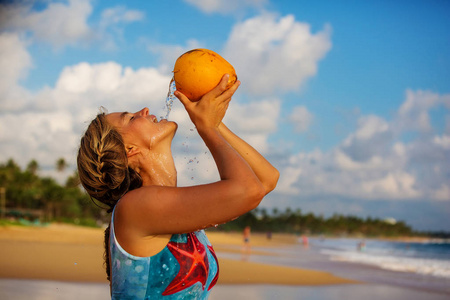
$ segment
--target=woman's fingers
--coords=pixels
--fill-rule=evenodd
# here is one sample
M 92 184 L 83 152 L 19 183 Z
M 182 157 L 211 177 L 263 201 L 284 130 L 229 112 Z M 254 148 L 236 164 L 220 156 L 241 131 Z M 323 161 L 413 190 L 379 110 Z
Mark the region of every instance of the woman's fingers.
M 241 82 L 238 79 L 233 85 L 233 86 L 228 89 L 220 95 L 220 98 L 225 98 L 223 99 L 231 98 L 234 94 L 240 85 Z M 219 98 L 218 96 L 217 98 Z
M 187 106 L 192 105 L 192 103 L 184 94 L 179 91 L 175 91 L 174 94 L 186 108 Z
M 226 87 L 228 83 L 229 78 L 229 74 L 225 74 L 222 78 L 218 85 L 212 90 L 205 95 L 206 96 L 211 96 L 215 98 L 222 94 L 226 89 Z

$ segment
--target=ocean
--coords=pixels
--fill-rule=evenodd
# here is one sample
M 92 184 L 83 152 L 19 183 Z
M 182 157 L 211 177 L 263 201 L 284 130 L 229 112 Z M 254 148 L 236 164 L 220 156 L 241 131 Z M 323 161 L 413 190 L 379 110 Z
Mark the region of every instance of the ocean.
M 425 276 L 446 278 L 450 279 L 450 240 L 433 240 L 425 242 L 402 242 L 378 240 L 336 239 L 323 239 L 321 240 L 314 240 L 314 245 L 320 249 L 320 252 L 328 256 L 330 260 L 365 264 L 388 270 L 402 272 L 419 274 Z
M 329 290 L 331 295 L 333 290 L 346 291 L 352 291 L 350 295 L 345 295 L 345 299 L 352 299 L 353 293 L 358 294 L 366 300 L 385 298 L 383 293 L 389 294 L 389 291 L 403 291 L 393 293 L 397 296 L 389 298 L 391 299 L 450 299 L 450 242 L 446 240 L 435 240 L 421 243 L 417 242 L 401 242 L 371 239 L 331 238 L 310 238 L 308 246 L 304 246 L 300 237 L 298 244 L 278 249 L 273 249 L 265 247 L 254 247 L 255 250 L 268 251 L 273 251 L 274 256 L 258 255 L 250 255 L 246 260 L 256 262 L 288 266 L 329 272 L 337 276 L 355 280 L 370 284 L 370 293 L 366 295 L 363 291 L 367 291 L 367 287 L 363 288 L 355 286 L 351 287 L 331 287 L 319 290 L 323 292 Z M 238 255 L 223 253 L 222 257 L 238 259 Z M 339 299 L 321 295 L 328 299 Z M 426 298 L 422 293 L 428 293 Z

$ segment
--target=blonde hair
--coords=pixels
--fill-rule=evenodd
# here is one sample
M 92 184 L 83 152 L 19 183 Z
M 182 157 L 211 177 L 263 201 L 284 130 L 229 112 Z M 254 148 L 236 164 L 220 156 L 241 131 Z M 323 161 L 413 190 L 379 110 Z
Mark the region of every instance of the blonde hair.
M 108 212 L 112 210 L 119 199 L 128 191 L 142 185 L 142 180 L 138 174 L 128 166 L 128 163 L 125 146 L 121 135 L 111 124 L 107 122 L 106 115 L 104 112 L 97 115 L 88 127 L 81 141 L 77 159 L 78 170 L 81 183 L 88 194 L 93 198 L 105 204 L 109 207 Z

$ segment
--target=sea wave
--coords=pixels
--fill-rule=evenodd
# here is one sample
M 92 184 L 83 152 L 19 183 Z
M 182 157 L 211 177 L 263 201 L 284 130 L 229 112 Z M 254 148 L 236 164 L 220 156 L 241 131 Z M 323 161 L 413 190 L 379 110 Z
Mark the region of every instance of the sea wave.
M 338 261 L 342 261 L 366 264 L 376 266 L 385 269 L 394 271 L 407 272 L 439 277 L 450 278 L 450 261 L 437 259 L 427 258 L 403 257 L 388 255 L 380 255 L 379 253 L 376 255 L 369 253 L 354 251 L 346 251 L 327 249 L 322 249 L 321 253 L 329 256 L 331 260 Z

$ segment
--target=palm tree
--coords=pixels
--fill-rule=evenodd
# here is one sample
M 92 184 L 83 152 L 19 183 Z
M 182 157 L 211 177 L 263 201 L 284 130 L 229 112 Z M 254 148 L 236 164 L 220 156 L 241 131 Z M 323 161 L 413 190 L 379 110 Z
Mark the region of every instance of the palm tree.
M 34 159 L 30 161 L 27 166 L 27 171 L 34 175 L 35 175 L 38 169 L 39 169 L 39 165 L 37 161 Z
M 58 159 L 56 163 L 56 168 L 58 172 L 62 172 L 66 169 L 67 165 L 67 163 L 64 158 L 62 158 L 62 157 Z

